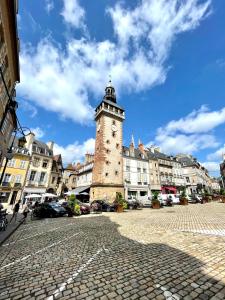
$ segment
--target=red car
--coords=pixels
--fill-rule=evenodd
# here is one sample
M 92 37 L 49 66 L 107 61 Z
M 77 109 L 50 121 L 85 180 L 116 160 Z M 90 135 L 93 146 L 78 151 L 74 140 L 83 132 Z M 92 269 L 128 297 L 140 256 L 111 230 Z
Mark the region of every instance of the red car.
M 90 212 L 90 206 L 87 204 L 81 202 L 81 201 L 78 200 L 76 201 L 77 203 L 80 207 L 81 214 L 89 214 Z

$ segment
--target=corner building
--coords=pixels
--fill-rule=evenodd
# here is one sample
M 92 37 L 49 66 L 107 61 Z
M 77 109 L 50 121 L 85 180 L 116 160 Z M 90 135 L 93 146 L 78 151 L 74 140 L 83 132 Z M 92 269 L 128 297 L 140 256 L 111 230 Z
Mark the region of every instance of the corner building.
M 102 101 L 96 109 L 95 119 L 96 123 L 96 135 L 95 152 L 91 187 L 90 194 L 91 201 L 97 199 L 107 199 L 110 203 L 114 201 L 118 192 L 120 192 L 124 197 L 123 170 L 122 145 L 123 141 L 123 122 L 125 119 L 124 109 L 117 104 L 115 90 L 110 81 L 105 90 L 105 95 Z

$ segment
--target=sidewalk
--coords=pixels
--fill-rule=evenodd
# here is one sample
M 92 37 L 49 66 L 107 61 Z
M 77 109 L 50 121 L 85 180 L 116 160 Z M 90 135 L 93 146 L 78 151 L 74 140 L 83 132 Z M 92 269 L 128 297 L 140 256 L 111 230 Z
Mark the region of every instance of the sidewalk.
M 8 223 L 8 225 L 5 231 L 0 231 L 0 246 L 10 237 L 19 226 L 23 223 L 22 218 L 23 220 L 23 215 L 20 213 L 18 213 L 17 216 L 17 220 L 12 220 L 12 222 L 10 223 Z M 9 209 L 8 212 L 9 213 L 7 217 L 8 221 L 9 222 L 12 216 L 12 213 Z

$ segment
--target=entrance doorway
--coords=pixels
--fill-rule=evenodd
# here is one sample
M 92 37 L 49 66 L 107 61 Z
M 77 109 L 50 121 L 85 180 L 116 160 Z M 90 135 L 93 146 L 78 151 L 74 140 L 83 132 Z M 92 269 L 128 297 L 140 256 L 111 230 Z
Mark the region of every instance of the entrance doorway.
M 15 191 L 14 191 L 11 198 L 10 203 L 10 205 L 14 205 L 16 200 L 17 194 L 19 192 Z

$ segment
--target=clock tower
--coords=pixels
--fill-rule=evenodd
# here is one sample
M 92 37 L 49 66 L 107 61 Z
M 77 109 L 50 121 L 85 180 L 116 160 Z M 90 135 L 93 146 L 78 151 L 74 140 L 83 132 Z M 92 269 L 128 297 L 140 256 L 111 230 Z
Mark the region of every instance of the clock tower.
M 95 110 L 96 132 L 95 153 L 91 188 L 90 193 L 90 200 L 101 199 L 105 199 L 112 203 L 115 199 L 118 191 L 124 195 L 123 174 L 122 143 L 123 143 L 123 122 L 125 118 L 124 109 L 117 104 L 115 90 L 110 81 L 105 89 L 105 95 L 102 101 Z

